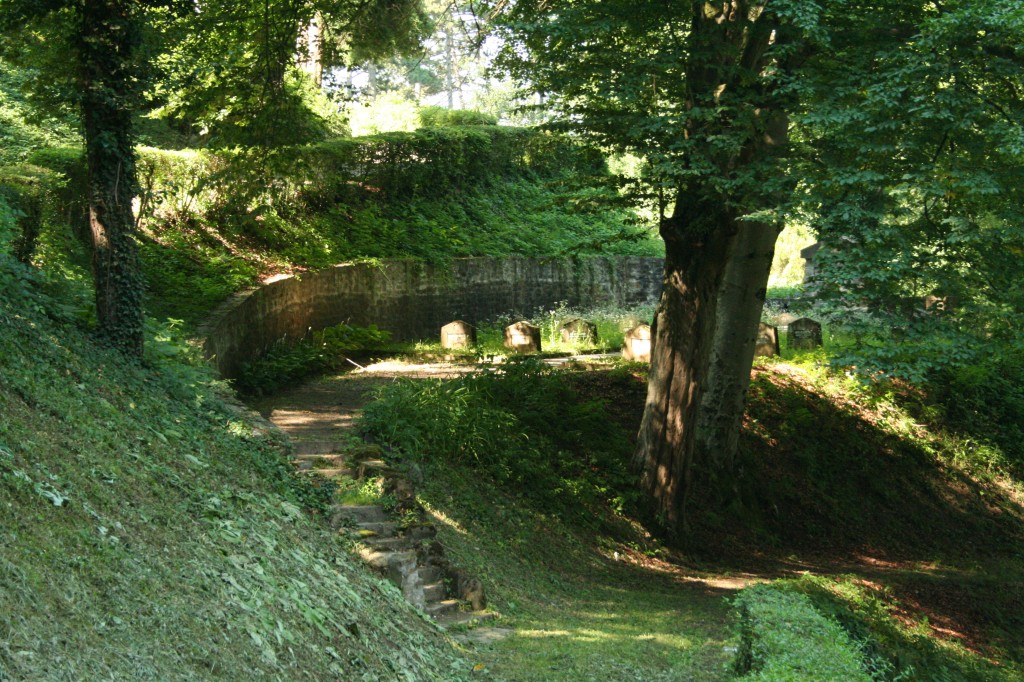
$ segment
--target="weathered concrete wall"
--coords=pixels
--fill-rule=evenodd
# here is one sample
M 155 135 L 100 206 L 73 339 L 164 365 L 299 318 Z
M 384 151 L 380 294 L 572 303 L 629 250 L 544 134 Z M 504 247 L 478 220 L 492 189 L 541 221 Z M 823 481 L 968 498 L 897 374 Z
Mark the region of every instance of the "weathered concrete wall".
M 206 353 L 224 377 L 235 377 L 244 363 L 258 357 L 280 340 L 298 339 L 315 330 L 342 323 L 363 326 L 373 324 L 390 332 L 395 341 L 437 337 L 440 327 L 457 318 L 473 323 L 507 313 L 528 314 L 541 307 L 564 301 L 573 306 L 608 304 L 627 306 L 656 301 L 660 294 L 663 262 L 660 258 L 620 257 L 599 257 L 574 260 L 545 260 L 525 258 L 479 258 L 454 260 L 444 268 L 413 261 L 386 261 L 381 264 L 347 264 L 314 273 L 275 282 L 225 304 L 204 327 Z

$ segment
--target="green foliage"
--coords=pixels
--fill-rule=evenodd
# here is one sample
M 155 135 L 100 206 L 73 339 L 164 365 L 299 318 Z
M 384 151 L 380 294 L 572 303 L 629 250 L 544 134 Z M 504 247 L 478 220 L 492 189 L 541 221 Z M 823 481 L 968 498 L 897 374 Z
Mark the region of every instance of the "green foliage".
M 929 386 L 929 398 L 942 407 L 941 419 L 946 428 L 965 437 L 965 459 L 980 471 L 999 472 L 1008 470 L 1019 478 L 1024 471 L 1024 366 L 1018 354 L 1007 356 L 992 356 L 976 363 L 948 370 L 935 376 Z
M 267 158 L 246 153 L 140 148 L 139 154 L 141 253 L 147 277 L 148 312 L 195 323 L 232 292 L 258 283 L 261 276 L 294 269 L 317 268 L 360 258 L 418 257 L 436 262 L 455 257 L 516 254 L 538 256 L 596 252 L 647 255 L 658 253 L 659 245 L 631 213 L 604 200 L 600 177 L 604 162 L 596 151 L 579 147 L 566 137 L 495 126 L 475 126 L 389 134 L 357 139 L 337 139 L 319 145 L 281 149 Z M 52 215 L 62 215 L 83 230 L 84 167 L 79 149 L 49 149 L 34 154 L 33 162 L 67 179 L 50 197 Z
M 378 347 L 388 339 L 388 332 L 379 330 L 373 325 L 367 328 L 340 324 L 314 332 L 308 337 L 294 344 L 280 343 L 274 346 L 258 359 L 243 366 L 234 386 L 243 394 L 249 396 L 258 396 L 275 392 L 306 377 L 327 371 L 343 369 L 348 366 L 348 355 L 355 351 L 364 351 Z
M 77 143 L 78 137 L 74 129 L 73 118 L 65 112 L 47 112 L 44 107 L 36 105 L 26 92 L 33 80 L 39 77 L 38 69 L 18 68 L 8 60 L 0 56 L 0 166 L 24 162 L 35 151 L 43 147 Z M 0 44 L 0 55 L 13 46 Z
M 771 584 L 759 584 L 743 590 L 733 602 L 738 612 L 740 632 L 740 642 L 736 660 L 736 670 L 740 675 L 739 680 L 789 682 L 846 680 L 856 682 L 867 682 L 873 678 L 863 670 L 860 652 L 837 622 L 821 615 L 804 595 L 781 590 Z
M 497 117 L 491 114 L 470 110 L 449 109 L 437 106 L 427 106 L 419 108 L 419 115 L 420 125 L 425 128 L 442 127 L 458 127 L 472 125 L 498 125 Z
M 27 264 L 33 256 L 42 227 L 44 206 L 48 194 L 57 183 L 54 174 L 38 167 L 23 164 L 15 167 L 0 167 L 0 200 L 3 204 L 0 208 L 1 215 L 6 207 L 6 219 L 0 216 L 0 251 L 10 250 L 14 257 Z
M 1016 670 L 1002 669 L 954 643 L 936 639 L 931 633 L 926 619 L 921 622 L 906 622 L 906 618 L 896 618 L 901 606 L 891 590 L 873 588 L 852 576 L 832 577 L 805 575 L 797 579 L 773 582 L 771 588 L 788 595 L 809 599 L 816 610 L 829 620 L 838 623 L 859 648 L 864 660 L 864 666 L 873 679 L 891 681 L 927 679 L 939 681 L 988 681 L 1016 679 Z
M 360 137 L 391 132 L 411 132 L 421 127 L 418 105 L 409 98 L 394 92 L 386 92 L 373 97 L 364 98 L 351 105 L 348 111 L 353 136 Z
M 580 401 L 564 380 L 536 359 L 511 359 L 498 368 L 451 380 L 400 381 L 383 388 L 364 412 L 361 428 L 377 441 L 395 446 L 408 456 L 431 466 L 460 465 L 478 469 L 499 485 L 510 485 L 520 494 L 557 511 L 587 517 L 586 508 L 596 504 L 609 504 L 621 510 L 633 501 L 632 480 L 622 454 L 629 447 L 623 433 L 606 419 L 599 403 Z

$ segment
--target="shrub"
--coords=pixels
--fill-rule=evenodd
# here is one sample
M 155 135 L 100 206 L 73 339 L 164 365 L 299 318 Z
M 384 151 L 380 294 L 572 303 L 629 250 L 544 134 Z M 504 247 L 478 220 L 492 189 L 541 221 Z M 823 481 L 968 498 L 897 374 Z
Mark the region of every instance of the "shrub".
M 361 429 L 373 438 L 400 450 L 403 454 L 427 464 L 468 466 L 556 511 L 581 511 L 596 503 L 607 503 L 618 509 L 631 505 L 635 498 L 628 466 L 629 443 L 622 431 L 606 418 L 601 403 L 581 400 L 559 374 L 533 358 L 512 359 L 499 368 L 448 380 L 399 381 L 383 387 L 362 415 Z
M 421 127 L 427 128 L 478 125 L 497 125 L 498 121 L 496 116 L 477 111 L 449 109 L 437 106 L 427 106 L 419 109 L 419 116 Z
M 795 682 L 822 681 L 869 682 L 871 678 L 862 667 L 862 658 L 858 648 L 838 623 L 819 614 L 805 595 L 787 591 L 768 584 L 760 584 L 744 589 L 734 600 L 739 619 L 740 643 L 734 667 L 742 680 L 769 682 Z

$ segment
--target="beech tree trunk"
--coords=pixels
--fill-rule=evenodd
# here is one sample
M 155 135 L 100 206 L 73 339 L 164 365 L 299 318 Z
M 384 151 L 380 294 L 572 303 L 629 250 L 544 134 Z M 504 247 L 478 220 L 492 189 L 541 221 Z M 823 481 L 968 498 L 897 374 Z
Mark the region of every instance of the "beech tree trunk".
M 675 215 L 661 228 L 666 247 L 663 293 L 656 310 L 652 333 L 651 366 L 645 407 L 633 463 L 640 473 L 641 487 L 648 497 L 651 514 L 672 536 L 685 528 L 684 510 L 692 480 L 699 410 L 709 379 L 708 369 L 715 338 L 719 287 L 725 274 L 740 226 L 723 209 L 720 202 L 701 197 L 680 197 Z
M 132 137 L 131 100 L 136 79 L 133 56 L 138 40 L 138 32 L 133 20 L 131 3 L 120 0 L 98 0 L 83 3 L 78 10 L 80 21 L 77 46 L 80 65 L 81 111 L 85 131 L 89 198 L 89 224 L 92 243 L 98 332 L 102 339 L 130 356 L 141 357 L 143 346 L 142 282 L 137 245 L 133 236 L 135 225 L 132 202 L 137 190 L 135 155 Z
M 762 223 L 745 221 L 740 223 L 732 256 L 729 260 L 718 293 L 715 330 L 708 370 L 708 380 L 698 415 L 696 447 L 713 478 L 727 476 L 733 472 L 737 447 L 763 306 L 776 243 L 780 230 L 775 226 Z

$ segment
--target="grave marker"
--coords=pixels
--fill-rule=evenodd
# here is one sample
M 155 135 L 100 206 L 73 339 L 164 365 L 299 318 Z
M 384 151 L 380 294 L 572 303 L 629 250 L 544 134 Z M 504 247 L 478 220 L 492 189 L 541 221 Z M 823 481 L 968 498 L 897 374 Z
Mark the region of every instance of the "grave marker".
M 755 345 L 754 357 L 768 357 L 780 355 L 780 349 L 777 328 L 763 323 L 759 323 L 758 333 Z
M 641 362 L 651 362 L 652 337 L 650 325 L 645 324 L 641 324 L 626 332 L 624 339 L 624 344 L 622 352 L 623 359 Z
M 476 344 L 476 328 L 464 321 L 460 320 L 456 320 L 446 325 L 441 328 L 441 347 L 447 349 L 464 349 L 472 347 Z
M 596 324 L 577 318 L 567 322 L 561 326 L 561 331 L 562 341 L 568 344 L 582 346 L 595 346 L 598 338 L 598 333 Z
M 809 318 L 801 318 L 791 322 L 788 326 L 788 347 L 791 349 L 800 349 L 807 350 L 822 346 L 822 331 L 821 324 Z
M 537 352 L 541 351 L 541 339 L 540 328 L 533 325 L 525 321 L 521 321 L 505 327 L 504 338 L 504 346 L 520 353 Z

